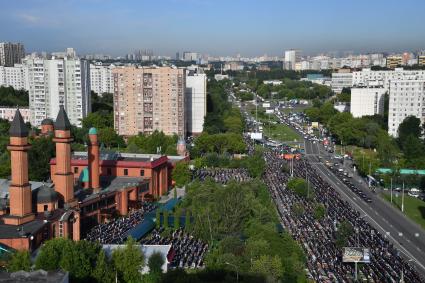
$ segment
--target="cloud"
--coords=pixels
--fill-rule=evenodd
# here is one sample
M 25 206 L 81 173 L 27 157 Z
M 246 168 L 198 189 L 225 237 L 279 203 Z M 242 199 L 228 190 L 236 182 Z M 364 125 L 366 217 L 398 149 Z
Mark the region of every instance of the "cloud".
M 23 20 L 26 23 L 33 24 L 37 24 L 41 22 L 41 18 L 40 17 L 25 13 L 22 13 L 17 15 L 19 19 Z

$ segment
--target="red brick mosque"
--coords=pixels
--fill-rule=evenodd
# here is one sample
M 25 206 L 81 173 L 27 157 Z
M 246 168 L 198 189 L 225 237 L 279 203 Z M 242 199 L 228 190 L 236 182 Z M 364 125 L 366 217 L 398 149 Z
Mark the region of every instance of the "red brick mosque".
M 71 126 L 64 108 L 61 107 L 55 122 L 50 119 L 45 119 L 42 124 L 41 135 L 53 135 L 57 156 L 50 161 L 52 183 L 29 182 L 28 171 L 28 151 L 32 149 L 28 141 L 28 130 L 19 111 L 17 111 L 10 127 L 10 143 L 7 147 L 11 156 L 11 180 L 0 180 L 0 243 L 15 249 L 35 250 L 43 241 L 56 237 L 62 237 L 78 240 L 93 226 L 117 215 L 126 215 L 130 210 L 140 208 L 142 201 L 153 200 L 168 192 L 171 184 L 171 162 L 167 156 L 110 152 L 100 151 L 96 128 L 91 128 L 88 133 L 89 141 L 86 152 L 71 152 Z M 180 152 L 183 150 L 180 142 Z

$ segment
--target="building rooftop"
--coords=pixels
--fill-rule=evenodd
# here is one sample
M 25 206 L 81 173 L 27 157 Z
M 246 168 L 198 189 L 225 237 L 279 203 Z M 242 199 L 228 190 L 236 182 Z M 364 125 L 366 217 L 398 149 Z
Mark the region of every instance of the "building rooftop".
M 24 238 L 34 234 L 44 227 L 45 223 L 43 220 L 36 219 L 36 220 L 31 221 L 19 226 L 13 225 L 0 224 L 0 234 L 3 239 L 10 238 Z M 0 282 L 2 282 L 1 279 Z
M 10 136 L 13 137 L 27 137 L 29 133 L 28 129 L 25 123 L 19 110 L 20 109 L 16 110 L 15 115 L 10 127 L 9 132 Z
M 4 207 L 5 204 L 6 206 L 9 198 L 9 189 L 11 182 L 11 180 L 5 179 L 0 179 L 0 209 Z M 31 189 L 33 191 L 37 190 L 38 189 L 44 185 L 44 183 L 42 182 L 30 181 Z
M 49 271 L 49 272 L 42 270 L 38 270 L 32 272 L 20 271 L 12 273 L 0 272 L 0 283 L 17 283 L 21 282 L 30 283 L 60 283 L 69 281 L 69 273 L 61 270 L 57 271 Z
M 60 105 L 60 109 L 54 125 L 55 130 L 70 130 L 71 128 L 71 124 L 69 120 L 63 105 Z

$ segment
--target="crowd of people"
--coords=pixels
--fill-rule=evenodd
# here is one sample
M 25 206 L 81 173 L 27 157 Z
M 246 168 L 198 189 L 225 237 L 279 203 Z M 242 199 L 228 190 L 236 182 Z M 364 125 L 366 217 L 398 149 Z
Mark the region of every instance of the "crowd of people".
M 200 180 L 200 181 L 204 181 L 209 178 L 218 183 L 225 184 L 233 180 L 237 182 L 247 182 L 251 180 L 251 178 L 248 172 L 245 168 L 210 168 L 208 169 L 200 169 L 195 172 L 194 177 Z
M 130 211 L 127 216 L 117 218 L 112 220 L 108 222 L 97 225 L 90 230 L 87 234 L 85 239 L 89 241 L 96 241 L 102 244 L 121 244 L 125 241 L 127 236 L 127 232 L 143 221 L 145 213 L 152 211 L 156 208 L 156 205 L 154 204 L 144 202 L 141 208 L 136 210 Z
M 322 179 L 312 166 L 305 160 L 293 160 L 293 172 L 295 177 L 305 178 L 307 174 L 315 195 L 311 200 L 300 196 L 285 187 L 291 175 L 283 172 L 282 168 L 287 161 L 280 158 L 277 152 L 269 149 L 264 152 L 267 165 L 263 178 L 278 209 L 282 225 L 300 244 L 306 253 L 309 276 L 317 282 L 351 282 L 354 277 L 355 269 L 354 263 L 343 263 L 342 258 L 343 249 L 336 244 L 338 226 L 344 221 L 348 221 L 351 225 L 354 232 L 347 238 L 346 247 L 361 247 L 370 249 L 370 262 L 358 266 L 358 278 L 365 279 L 369 282 L 400 282 L 403 272 L 405 282 L 424 282 L 424 280 L 405 259 L 403 259 L 395 247 L 378 231 L 365 221 L 359 212 L 353 209 L 347 201 L 342 200 L 338 192 Z M 319 220 L 313 213 L 319 202 L 325 207 L 325 215 Z M 303 207 L 301 212 L 294 210 L 294 207 Z M 252 144 L 249 151 L 253 151 Z
M 208 249 L 208 244 L 198 239 L 196 239 L 188 233 L 184 232 L 183 228 L 180 228 L 172 232 L 170 236 L 166 237 L 161 236 L 161 234 L 165 229 L 161 227 L 161 228 L 153 230 L 148 237 L 141 240 L 141 244 L 152 245 L 171 245 L 171 250 L 169 254 L 170 268 L 200 268 L 204 266 L 204 258 Z

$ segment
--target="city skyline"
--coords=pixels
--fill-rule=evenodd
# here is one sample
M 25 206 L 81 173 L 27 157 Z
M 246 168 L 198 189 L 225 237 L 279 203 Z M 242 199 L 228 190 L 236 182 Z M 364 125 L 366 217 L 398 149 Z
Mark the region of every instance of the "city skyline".
M 246 56 L 265 54 L 276 56 L 282 56 L 284 50 L 294 48 L 301 49 L 305 55 L 334 51 L 352 51 L 356 53 L 413 51 L 423 49 L 425 45 L 425 30 L 411 28 L 422 24 L 421 13 L 425 7 L 424 1 L 412 0 L 403 2 L 403 7 L 408 13 L 401 13 L 399 1 L 353 1 L 341 3 L 333 0 L 317 3 L 319 1 L 305 1 L 294 3 L 286 1 L 268 1 L 260 6 L 254 1 L 188 1 L 172 0 L 152 3 L 129 0 L 124 2 L 92 0 L 55 1 L 35 0 L 34 1 L 4 2 L 0 14 L 0 24 L 9 28 L 0 30 L 1 41 L 24 42 L 27 52 L 42 51 L 52 52 L 72 46 L 81 54 L 102 53 L 118 56 L 140 49 L 152 49 L 156 54 L 174 56 L 177 51 L 190 50 L 214 56 L 239 54 Z

